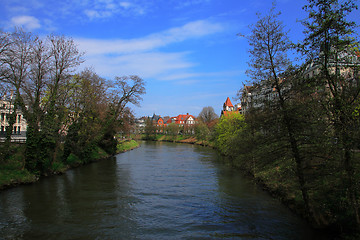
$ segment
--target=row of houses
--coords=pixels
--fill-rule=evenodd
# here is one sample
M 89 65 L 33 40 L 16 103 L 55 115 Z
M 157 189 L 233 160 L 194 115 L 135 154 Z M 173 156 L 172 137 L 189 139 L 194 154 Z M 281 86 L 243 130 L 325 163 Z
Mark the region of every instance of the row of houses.
M 197 122 L 197 118 L 192 115 L 188 113 L 186 114 L 180 114 L 174 117 L 167 116 L 163 117 L 160 116 L 162 115 L 156 115 L 154 112 L 153 116 L 146 117 L 142 117 L 135 120 L 135 122 L 137 129 L 141 131 L 141 130 L 145 128 L 146 124 L 146 121 L 150 121 L 153 125 L 160 128 L 165 127 L 171 124 L 175 124 L 182 127 L 185 126 L 192 126 L 196 124 Z

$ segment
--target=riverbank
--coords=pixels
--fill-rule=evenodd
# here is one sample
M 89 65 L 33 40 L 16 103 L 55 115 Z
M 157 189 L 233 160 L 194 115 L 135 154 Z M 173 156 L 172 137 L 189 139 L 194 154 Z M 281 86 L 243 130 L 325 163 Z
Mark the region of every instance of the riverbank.
M 16 145 L 12 146 L 12 155 L 10 159 L 6 162 L 0 164 L 0 190 L 6 189 L 14 187 L 18 185 L 29 184 L 33 183 L 39 180 L 41 178 L 35 174 L 29 172 L 25 167 L 24 157 L 25 151 L 25 145 L 21 144 Z M 112 156 L 108 154 L 102 149 L 98 147 L 92 151 L 90 159 L 84 161 L 80 159 L 73 155 L 69 157 L 66 165 L 56 162 L 52 168 L 52 172 L 46 175 L 47 176 L 65 173 L 67 170 L 84 165 L 85 164 L 97 161 L 111 157 Z M 116 154 L 125 152 L 133 149 L 139 147 L 139 143 L 134 140 L 123 140 L 118 142 Z
M 214 142 L 203 140 L 197 140 L 196 137 L 195 137 L 191 135 L 190 136 L 184 135 L 176 135 L 174 136 L 161 134 L 157 134 L 156 136 L 150 139 L 146 138 L 146 136 L 140 136 L 139 138 L 143 140 L 154 141 L 172 142 L 175 143 L 182 143 L 191 144 L 215 148 L 215 146 Z

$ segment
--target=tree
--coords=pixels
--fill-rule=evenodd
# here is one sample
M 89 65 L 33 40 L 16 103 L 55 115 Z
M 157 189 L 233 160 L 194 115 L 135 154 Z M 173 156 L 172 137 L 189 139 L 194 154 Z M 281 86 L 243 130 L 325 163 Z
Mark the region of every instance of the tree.
M 1 81 L 8 85 L 15 91 L 14 96 L 10 104 L 13 108 L 11 110 L 8 115 L 8 126 L 6 129 L 6 140 L 4 149 L 5 151 L 5 158 L 9 157 L 8 156 L 8 150 L 10 145 L 13 126 L 15 122 L 18 109 L 20 109 L 21 101 L 21 94 L 22 88 L 28 76 L 28 71 L 31 63 L 32 53 L 32 45 L 34 41 L 34 36 L 21 30 L 22 29 L 17 29 L 16 31 L 10 34 L 4 34 L 2 41 L 4 42 L 1 51 L 1 68 L 2 74 Z
M 309 0 L 309 2 L 304 8 L 308 13 L 309 17 L 301 23 L 306 27 L 305 34 L 305 38 L 301 46 L 303 52 L 309 61 L 318 66 L 318 74 L 313 78 L 317 83 L 322 95 L 321 104 L 326 110 L 328 114 L 328 122 L 332 127 L 335 134 L 337 151 L 340 157 L 340 166 L 343 171 L 343 177 L 344 181 L 342 186 L 343 196 L 352 210 L 349 215 L 353 217 L 356 227 L 360 230 L 359 195 L 359 186 L 355 176 L 359 174 L 354 167 L 354 155 L 353 151 L 357 146 L 356 128 L 358 120 L 354 115 L 358 106 L 355 102 L 359 102 L 360 83 L 359 76 L 359 64 L 353 61 L 356 54 L 358 42 L 354 37 L 356 24 L 352 21 L 348 21 L 346 18 L 349 13 L 357 8 L 355 1 L 351 0 L 340 1 L 336 0 Z
M 274 104 L 268 101 L 269 96 L 274 92 L 273 96 L 275 101 L 275 105 L 270 107 L 274 109 L 278 109 L 280 119 L 275 118 L 273 124 L 267 126 L 275 126 L 286 129 L 287 141 L 290 146 L 292 156 L 296 164 L 296 172 L 304 204 L 307 218 L 312 216 L 308 191 L 306 187 L 305 177 L 303 172 L 304 164 L 304 160 L 300 153 L 300 149 L 297 134 L 296 123 L 298 119 L 292 112 L 291 103 L 287 100 L 285 92 L 287 91 L 286 83 L 287 79 L 280 78 L 284 72 L 292 66 L 287 54 L 291 48 L 291 44 L 284 29 L 283 25 L 278 19 L 279 13 L 275 13 L 275 7 L 273 6 L 268 15 L 262 16 L 258 14 L 258 21 L 252 28 L 252 34 L 248 37 L 250 48 L 250 60 L 249 64 L 250 68 L 247 73 L 258 87 L 258 94 L 263 105 Z
M 138 76 L 134 75 L 129 76 L 115 77 L 115 80 L 111 83 L 112 89 L 111 93 L 109 96 L 109 108 L 108 106 L 106 121 L 103 126 L 102 131 L 98 135 L 98 141 L 102 141 L 115 142 L 114 137 L 118 128 L 123 120 L 128 116 L 128 104 L 139 105 L 142 100 L 142 95 L 146 94 L 145 84 L 144 80 Z
M 247 127 L 244 116 L 236 112 L 230 112 L 227 116 L 223 116 L 220 120 L 216 127 L 216 145 L 220 152 L 225 155 L 233 158 L 237 158 L 237 148 L 239 144 L 237 140 L 239 136 L 241 136 L 243 131 Z
M 201 139 L 202 143 L 203 145 L 205 140 L 206 142 L 210 137 L 211 133 L 208 127 L 205 123 L 201 122 L 200 122 L 195 125 L 195 135 L 197 140 L 200 141 Z
M 153 122 L 149 116 L 145 121 L 145 129 L 144 127 L 145 139 L 148 140 L 155 140 L 156 138 L 156 127 L 154 123 Z
M 206 107 L 204 107 L 200 113 L 199 112 L 198 118 L 204 123 L 208 125 L 214 120 L 219 118 L 217 114 L 215 112 L 213 108 L 214 107 L 208 106 Z
M 174 142 L 175 142 L 176 139 L 180 129 L 178 124 L 172 123 L 171 123 L 166 126 L 166 132 L 168 136 L 169 134 Z
M 68 131 L 65 139 L 63 160 L 66 164 L 68 156 L 72 153 L 82 159 L 89 159 L 89 149 L 93 149 L 96 144 L 93 140 L 97 138 L 98 133 L 102 131 L 103 124 L 106 120 L 106 109 L 108 104 L 106 96 L 107 87 L 105 79 L 100 77 L 90 69 L 86 69 L 73 77 L 71 81 L 71 86 L 68 91 L 67 96 L 70 99 L 67 104 L 67 119 L 63 124 Z

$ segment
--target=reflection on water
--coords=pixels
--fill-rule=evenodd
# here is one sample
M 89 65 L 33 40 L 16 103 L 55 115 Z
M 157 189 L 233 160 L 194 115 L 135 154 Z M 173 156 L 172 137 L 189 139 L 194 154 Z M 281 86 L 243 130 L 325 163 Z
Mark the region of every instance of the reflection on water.
M 142 144 L 141 148 L 119 155 L 112 159 L 106 160 L 69 171 L 65 175 L 46 178 L 37 183 L 0 192 L 0 238 L 9 239 L 312 239 L 312 233 L 308 226 L 279 203 L 234 171 L 216 162 L 217 155 L 214 151 L 206 148 L 190 145 L 151 142 Z

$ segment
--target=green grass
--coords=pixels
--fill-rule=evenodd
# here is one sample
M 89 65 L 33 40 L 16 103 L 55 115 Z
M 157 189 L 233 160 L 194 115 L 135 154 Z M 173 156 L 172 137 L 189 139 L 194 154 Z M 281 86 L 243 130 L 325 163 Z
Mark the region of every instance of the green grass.
M 6 187 L 7 186 L 15 185 L 21 183 L 31 183 L 36 181 L 37 177 L 33 174 L 29 173 L 25 168 L 24 170 L 18 169 L 0 169 L 0 189 L 2 189 Z
M 0 166 L 0 189 L 7 188 L 5 187 L 15 185 L 21 183 L 30 183 L 36 181 L 37 179 L 36 175 L 29 172 L 24 168 L 24 159 L 25 145 L 15 145 L 10 148 L 11 156 L 8 160 L 1 163 Z
M 119 144 L 117 146 L 117 153 L 121 153 L 135 148 L 139 146 L 139 143 L 134 140 L 126 140 L 119 142 Z

